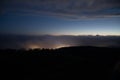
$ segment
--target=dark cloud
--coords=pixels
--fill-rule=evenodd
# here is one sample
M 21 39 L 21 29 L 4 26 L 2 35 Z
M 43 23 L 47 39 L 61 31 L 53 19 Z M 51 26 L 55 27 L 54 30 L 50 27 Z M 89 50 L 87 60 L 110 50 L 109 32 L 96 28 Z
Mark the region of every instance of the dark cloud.
M 56 48 L 70 46 L 92 46 L 107 47 L 120 47 L 120 37 L 118 36 L 51 36 L 47 35 L 41 36 L 28 36 L 12 35 L 0 35 L 0 49 L 11 48 L 17 48 L 15 49 L 24 48 Z
M 48 13 L 55 15 L 66 16 L 70 17 L 83 18 L 102 17 L 109 17 L 120 16 L 120 0 L 4 0 L 3 4 L 1 5 L 3 9 L 2 8 L 2 12 L 7 13 L 11 12 L 12 13 L 23 13 L 23 12 L 27 13 L 31 13 L 36 14 L 43 13 L 50 14 Z

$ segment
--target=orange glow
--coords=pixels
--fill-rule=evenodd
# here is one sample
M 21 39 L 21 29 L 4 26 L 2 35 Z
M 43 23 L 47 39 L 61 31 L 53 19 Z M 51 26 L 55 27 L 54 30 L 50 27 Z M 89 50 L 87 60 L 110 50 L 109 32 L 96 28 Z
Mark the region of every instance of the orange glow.
M 46 47 L 38 45 L 39 44 L 28 44 L 26 47 L 26 49 L 34 49 L 41 48 L 54 49 L 65 47 L 69 47 L 69 45 L 63 44 L 58 44 L 54 46 L 49 47 L 49 46 Z
M 32 49 L 41 48 L 39 45 L 31 44 L 27 46 L 28 49 Z

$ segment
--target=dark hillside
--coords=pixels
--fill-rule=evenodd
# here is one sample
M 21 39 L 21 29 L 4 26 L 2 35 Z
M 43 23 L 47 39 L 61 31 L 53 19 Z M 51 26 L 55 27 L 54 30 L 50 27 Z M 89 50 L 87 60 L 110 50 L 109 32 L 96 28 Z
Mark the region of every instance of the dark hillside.
M 9 78 L 10 79 L 31 80 L 50 79 L 54 79 L 58 80 L 65 79 L 73 79 L 88 80 L 92 79 L 97 80 L 120 80 L 119 76 L 120 72 L 120 48 L 110 48 L 92 47 L 63 47 L 65 48 L 55 49 L 56 50 L 50 49 L 43 49 L 25 50 L 24 49 L 18 50 L 7 49 L 5 50 L 0 50 L 1 73 L 2 73 L 3 79 Z

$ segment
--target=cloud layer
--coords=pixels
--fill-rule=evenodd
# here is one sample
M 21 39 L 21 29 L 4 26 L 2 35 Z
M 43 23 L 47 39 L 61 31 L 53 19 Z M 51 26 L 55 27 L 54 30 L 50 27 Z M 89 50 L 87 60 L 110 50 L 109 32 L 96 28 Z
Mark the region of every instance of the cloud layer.
M 29 36 L 13 35 L 0 35 L 0 49 L 12 48 L 15 49 L 13 48 L 17 49 L 22 48 L 28 48 L 26 49 L 30 48 L 34 49 L 35 48 L 57 48 L 71 46 L 91 46 L 106 47 L 120 47 L 120 36 L 51 36 L 47 35 L 39 36 Z
M 102 17 L 113 17 L 120 16 L 120 0 L 3 0 L 1 7 L 1 12 L 2 14 L 9 13 L 15 13 L 26 14 L 30 13 L 34 15 L 37 14 L 43 13 L 53 15 L 69 17 L 74 18 L 85 18 Z

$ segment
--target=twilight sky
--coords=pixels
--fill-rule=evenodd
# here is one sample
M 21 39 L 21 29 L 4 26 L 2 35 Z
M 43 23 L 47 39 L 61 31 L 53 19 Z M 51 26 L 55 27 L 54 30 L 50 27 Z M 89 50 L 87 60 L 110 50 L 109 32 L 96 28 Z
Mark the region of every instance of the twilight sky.
M 111 47 L 120 47 L 120 0 L 0 0 L 0 49 L 13 48 L 17 49 L 22 48 L 27 48 L 25 49 L 32 48 L 30 49 L 39 48 L 57 48 L 69 46 L 90 46 Z M 98 35 L 98 34 L 102 36 L 92 36 L 94 35 Z
M 32 35 L 43 35 L 47 34 L 52 35 L 94 35 L 98 34 L 103 35 L 120 35 L 120 0 L 1 0 L 0 5 L 0 33 L 3 34 L 13 34 Z

